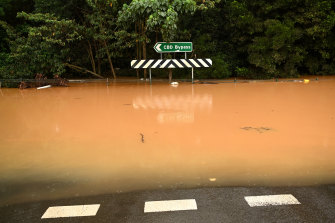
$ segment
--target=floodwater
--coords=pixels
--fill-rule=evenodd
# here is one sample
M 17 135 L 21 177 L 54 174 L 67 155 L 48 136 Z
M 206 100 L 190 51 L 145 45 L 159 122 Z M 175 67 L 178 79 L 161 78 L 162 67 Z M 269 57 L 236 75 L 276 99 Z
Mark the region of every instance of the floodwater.
M 201 84 L 180 83 L 176 88 L 166 83 L 112 83 L 108 86 L 102 83 L 72 84 L 69 88 L 28 89 L 22 90 L 1 88 L 0 96 L 0 205 L 40 200 L 154 189 L 229 186 L 277 186 L 335 184 L 335 78 L 313 80 L 308 83 L 298 82 L 261 82 L 239 83 Z

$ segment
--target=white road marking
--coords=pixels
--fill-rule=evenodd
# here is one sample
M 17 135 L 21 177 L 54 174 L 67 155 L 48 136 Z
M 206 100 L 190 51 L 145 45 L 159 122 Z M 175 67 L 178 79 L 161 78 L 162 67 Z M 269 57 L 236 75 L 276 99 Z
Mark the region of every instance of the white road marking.
M 280 195 L 274 195 L 254 196 L 245 196 L 245 200 L 246 200 L 250 207 L 261 206 L 280 205 L 285 205 L 300 204 L 300 203 L 293 195 L 289 194 L 284 194 Z
M 54 218 L 73 217 L 91 216 L 95 216 L 100 206 L 100 204 L 93 204 L 91 205 L 85 205 L 65 206 L 61 206 L 49 207 L 46 211 L 41 218 L 43 219 L 48 218 Z
M 195 199 L 187 199 L 183 200 L 175 200 L 155 201 L 151 201 L 145 202 L 144 211 L 144 213 L 157 212 L 177 211 L 193 210 L 197 210 L 197 206 L 196 201 Z

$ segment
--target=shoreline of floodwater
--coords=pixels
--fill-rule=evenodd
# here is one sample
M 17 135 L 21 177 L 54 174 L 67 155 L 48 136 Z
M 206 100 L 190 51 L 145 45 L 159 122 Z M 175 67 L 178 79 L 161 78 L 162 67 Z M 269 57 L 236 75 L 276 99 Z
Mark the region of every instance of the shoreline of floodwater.
M 320 81 L 331 80 L 335 78 L 335 76 L 329 75 L 325 76 L 309 75 L 304 76 L 291 78 L 281 78 L 259 79 L 247 79 L 239 78 L 217 79 L 195 79 L 193 84 L 204 84 L 208 83 L 208 84 L 231 83 L 246 83 L 269 82 L 304 82 L 305 80 L 312 81 Z M 104 83 L 108 85 L 115 83 L 146 83 L 150 82 L 149 78 L 144 79 L 144 78 L 120 77 L 116 79 L 110 78 L 98 79 L 72 78 L 66 79 L 70 84 L 77 83 Z M 36 83 L 41 81 L 33 79 L 0 79 L 0 88 L 13 88 L 18 88 L 21 82 L 30 83 Z M 151 83 L 169 83 L 168 79 L 153 78 Z M 60 87 L 51 85 L 60 81 L 57 79 L 46 79 L 45 82 L 49 85 L 56 87 Z M 173 79 L 173 82 L 190 83 L 193 81 L 190 79 Z M 65 86 L 60 86 L 61 87 L 67 87 Z M 30 88 L 35 88 L 33 87 L 27 87 Z

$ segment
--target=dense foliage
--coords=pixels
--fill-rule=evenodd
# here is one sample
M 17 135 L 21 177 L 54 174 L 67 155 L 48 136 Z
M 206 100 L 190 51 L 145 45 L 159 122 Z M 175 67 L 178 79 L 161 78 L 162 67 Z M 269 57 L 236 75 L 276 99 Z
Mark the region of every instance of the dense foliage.
M 335 74 L 335 0 L 278 0 L 274 1 L 258 0 L 253 1 L 241 0 L 130 0 L 126 1 L 111 0 L 0 0 L 0 78 L 33 78 L 37 72 L 49 77 L 59 75 L 66 77 L 114 77 L 126 75 L 142 75 L 139 71 L 129 70 L 130 59 L 160 58 L 152 47 L 158 41 L 193 41 L 194 51 L 188 58 L 212 58 L 214 66 L 209 69 L 196 69 L 196 76 L 202 78 L 227 78 L 231 77 L 254 78 L 292 77 L 304 74 L 317 74 L 322 75 Z M 175 78 L 188 77 L 190 70 L 175 70 Z M 169 58 L 182 58 L 183 54 L 165 54 Z M 167 72 L 156 71 L 156 76 L 167 77 Z M 142 73 L 146 77 L 146 70 Z M 171 79 L 172 70 L 169 74 Z

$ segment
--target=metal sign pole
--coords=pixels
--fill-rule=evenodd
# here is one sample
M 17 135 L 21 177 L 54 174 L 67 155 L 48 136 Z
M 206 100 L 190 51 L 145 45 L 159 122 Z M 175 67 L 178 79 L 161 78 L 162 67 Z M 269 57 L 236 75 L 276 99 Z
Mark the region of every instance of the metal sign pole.
M 151 73 L 151 68 L 149 68 L 149 72 L 150 84 L 152 84 Z
M 194 82 L 194 70 L 192 66 L 192 85 Z

